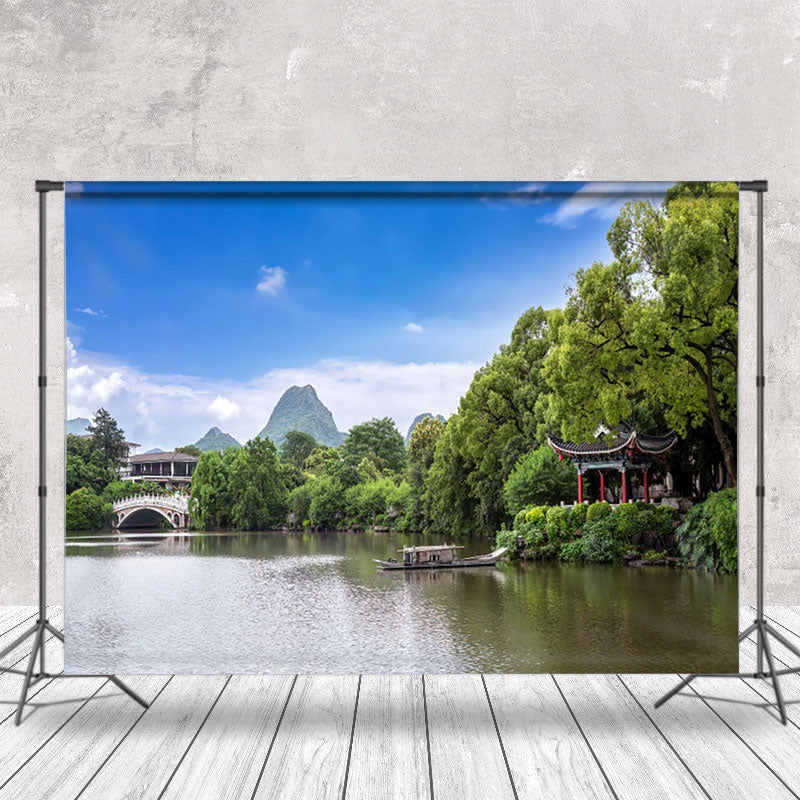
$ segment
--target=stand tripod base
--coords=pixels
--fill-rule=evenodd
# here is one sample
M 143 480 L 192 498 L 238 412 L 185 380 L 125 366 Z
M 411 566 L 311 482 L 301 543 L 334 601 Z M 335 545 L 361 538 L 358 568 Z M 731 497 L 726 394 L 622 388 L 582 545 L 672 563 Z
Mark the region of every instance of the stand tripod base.
M 738 639 L 740 643 L 753 632 L 757 633 L 756 643 L 758 648 L 757 657 L 757 672 L 745 673 L 698 674 L 690 674 L 668 692 L 655 702 L 654 707 L 658 708 L 697 678 L 702 677 L 750 678 L 757 679 L 770 679 L 772 684 L 782 724 L 786 725 L 788 720 L 784 701 L 779 682 L 779 676 L 799 672 L 800 667 L 776 670 L 769 642 L 770 635 L 800 659 L 800 649 L 792 643 L 778 631 L 773 628 L 764 618 L 760 616 L 748 628 L 739 635 Z M 765 658 L 768 670 L 763 669 Z
M 0 667 L 0 672 L 6 672 L 24 675 L 23 685 L 15 716 L 15 726 L 20 724 L 30 688 L 40 680 L 47 679 L 77 677 L 90 677 L 85 675 L 75 676 L 48 673 L 45 668 L 45 637 L 48 632 L 64 643 L 64 635 L 49 623 L 48 619 L 40 617 L 32 627 L 20 636 L 0 653 L 0 660 L 14 650 L 30 637 L 34 637 L 34 644 L 25 671 Z M 115 676 L 105 675 L 105 677 L 116 685 L 144 708 L 148 708 L 149 704 L 135 692 Z M 39 661 L 39 670 L 35 671 L 37 657 Z

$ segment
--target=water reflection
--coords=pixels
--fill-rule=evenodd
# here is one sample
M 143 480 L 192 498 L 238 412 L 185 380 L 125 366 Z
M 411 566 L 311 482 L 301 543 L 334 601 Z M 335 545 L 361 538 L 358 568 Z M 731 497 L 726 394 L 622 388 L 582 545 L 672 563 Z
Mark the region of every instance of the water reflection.
M 737 667 L 737 578 L 661 568 L 634 569 L 622 566 L 526 565 L 503 564 L 496 568 L 399 572 L 379 572 L 371 559 L 392 556 L 405 545 L 442 543 L 442 538 L 409 534 L 285 533 L 281 532 L 166 536 L 138 533 L 119 540 L 109 537 L 70 539 L 67 548 L 66 589 L 67 666 L 70 672 L 168 673 L 173 672 L 447 672 L 734 671 Z M 463 554 L 476 555 L 491 550 L 491 541 L 469 540 Z

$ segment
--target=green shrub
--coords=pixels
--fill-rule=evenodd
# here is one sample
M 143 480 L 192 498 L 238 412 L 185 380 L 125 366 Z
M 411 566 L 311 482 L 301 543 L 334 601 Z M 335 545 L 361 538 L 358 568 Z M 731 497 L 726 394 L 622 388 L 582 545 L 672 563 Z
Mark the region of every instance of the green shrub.
M 96 531 L 105 527 L 112 512 L 111 504 L 106 502 L 89 488 L 82 487 L 69 494 L 66 499 L 66 529 L 70 531 Z
M 605 516 L 595 521 L 587 523 L 582 537 L 585 560 L 589 563 L 613 563 L 621 561 L 622 557 L 628 549 L 629 542 L 619 534 L 614 523 L 614 518 L 610 516 Z
M 572 532 L 569 523 L 569 509 L 561 506 L 554 506 L 549 508 L 546 514 L 546 524 L 545 528 L 548 544 L 552 550 L 553 557 L 557 557 L 563 544 L 572 540 Z
M 567 562 L 581 562 L 584 558 L 584 539 L 581 537 L 567 543 L 562 546 L 559 555 L 560 560 Z
M 711 495 L 705 503 L 709 507 L 708 514 L 710 521 L 711 536 L 719 552 L 723 570 L 734 574 L 738 568 L 738 511 L 737 494 L 735 489 L 728 489 Z
M 643 555 L 643 559 L 648 560 L 659 560 L 663 559 L 667 557 L 667 553 L 653 550 L 647 550 Z
M 672 535 L 677 514 L 676 510 L 666 504 L 654 507 L 653 512 L 656 529 L 659 535 L 665 539 Z
M 588 506 L 585 504 L 577 504 L 572 507 L 569 516 L 569 522 L 570 526 L 574 531 L 579 532 L 582 530 L 586 522 L 587 512 Z
M 509 530 L 504 527 L 496 533 L 496 548 L 507 547 L 509 556 L 512 558 L 518 557 L 517 538 L 517 533 L 513 530 Z
M 634 504 L 625 504 L 617 508 L 614 512 L 615 523 L 618 533 L 626 538 L 630 541 L 641 531 L 642 523 L 641 517 L 645 512 Z
M 588 508 L 586 516 L 586 522 L 591 523 L 607 517 L 611 514 L 611 507 L 609 503 L 604 501 L 591 504 Z
M 697 566 L 705 569 L 724 572 L 736 572 L 738 563 L 737 522 L 737 494 L 735 489 L 728 489 L 709 495 L 705 502 L 692 507 L 675 533 L 676 540 L 681 555 Z
M 546 522 L 547 507 L 543 506 L 537 506 L 527 510 L 524 519 L 527 524 L 543 528 Z

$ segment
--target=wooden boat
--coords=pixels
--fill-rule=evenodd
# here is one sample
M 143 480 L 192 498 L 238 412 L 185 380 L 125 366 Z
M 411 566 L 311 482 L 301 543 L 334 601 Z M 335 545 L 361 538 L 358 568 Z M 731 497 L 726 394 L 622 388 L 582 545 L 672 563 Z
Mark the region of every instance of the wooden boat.
M 508 548 L 504 547 L 499 548 L 488 554 L 461 558 L 456 557 L 456 551 L 464 546 L 444 544 L 443 545 L 406 547 L 398 551 L 403 556 L 402 561 L 372 559 L 384 570 L 430 569 L 475 567 L 484 566 L 493 566 L 507 554 Z

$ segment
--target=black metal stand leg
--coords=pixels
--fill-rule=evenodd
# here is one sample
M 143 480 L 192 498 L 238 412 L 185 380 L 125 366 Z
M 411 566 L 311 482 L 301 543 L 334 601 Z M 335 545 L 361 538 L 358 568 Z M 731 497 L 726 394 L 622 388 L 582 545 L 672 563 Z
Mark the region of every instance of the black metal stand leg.
M 762 634 L 761 640 L 775 694 L 777 703 L 781 718 L 782 724 L 786 725 L 788 720 L 780 686 L 778 677 L 776 674 L 774 662 L 772 656 L 767 633 L 761 624 Z
M 144 708 L 148 708 L 149 704 L 144 699 L 117 677 L 112 675 L 106 675 L 105 677 L 121 689 Z M 55 628 L 48 622 L 45 623 L 47 629 L 63 642 L 64 642 L 64 637 L 62 633 Z
M 740 643 L 746 639 L 758 626 L 758 622 L 756 620 L 747 628 L 742 632 L 738 635 L 738 642 Z
M 655 702 L 654 707 L 658 708 L 668 700 L 680 691 L 698 676 L 695 674 L 690 674 L 668 692 Z
M 52 626 L 49 622 L 45 622 L 45 625 L 48 630 L 63 643 L 64 641 L 64 636 L 61 631 Z
M 791 652 L 791 653 L 800 658 L 800 649 L 767 622 L 765 622 L 764 625 L 765 630 Z M 798 667 L 795 671 L 800 671 Z
M 117 677 L 112 675 L 108 675 L 107 678 L 146 710 L 149 706 L 149 703 L 142 698 L 133 690 Z
M 42 642 L 44 626 L 39 624 L 35 637 L 33 649 L 30 656 L 16 713 L 15 718 L 15 725 L 20 725 L 23 710 L 26 703 L 35 664 Z
M 35 635 L 38 629 L 38 625 L 34 625 L 11 644 L 2 651 L 0 653 L 0 660 L 17 648 L 21 643 L 31 636 Z M 0 671 L 4 671 L 1 667 Z

